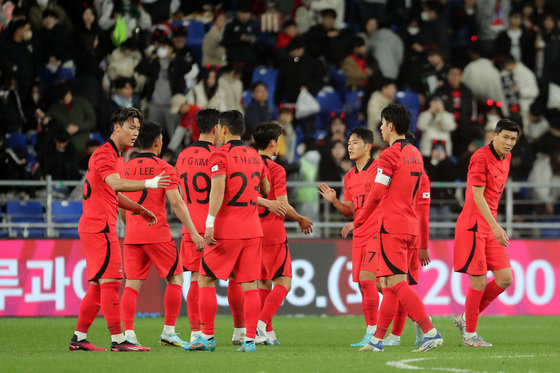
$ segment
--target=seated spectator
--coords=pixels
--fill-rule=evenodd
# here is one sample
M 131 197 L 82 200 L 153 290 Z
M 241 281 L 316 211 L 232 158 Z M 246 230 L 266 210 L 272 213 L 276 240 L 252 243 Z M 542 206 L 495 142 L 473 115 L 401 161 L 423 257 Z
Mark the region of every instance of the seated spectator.
M 446 63 L 443 53 L 438 49 L 431 49 L 427 51 L 427 56 L 428 64 L 424 68 L 422 74 L 422 89 L 421 94 L 428 100 L 434 95 L 437 90 L 445 84 L 449 68 Z
M 534 182 L 549 183 L 553 183 L 557 185 L 560 183 L 560 148 L 556 148 L 551 154 L 538 154 L 529 176 L 529 181 Z M 532 189 L 533 198 L 537 199 L 543 206 L 543 212 L 550 215 L 554 213 L 555 205 L 557 205 L 560 198 L 560 188 L 544 187 L 536 187 Z
M 194 88 L 187 93 L 186 98 L 189 105 L 194 105 L 200 108 L 212 108 L 221 111 L 226 110 L 225 105 L 225 94 L 218 83 L 218 69 L 210 67 L 212 68 L 202 70 L 199 82 L 198 82 Z
M 243 136 L 243 140 L 250 140 L 252 137 L 252 132 L 255 127 L 262 123 L 272 120 L 272 109 L 268 104 L 268 87 L 262 82 L 260 81 L 253 84 L 251 88 L 252 94 L 252 99 L 245 111 L 245 132 Z
M 132 37 L 137 30 L 137 28 L 144 31 L 148 31 L 152 26 L 152 21 L 151 17 L 144 9 L 140 1 L 124 0 L 104 0 L 97 9 L 99 14 L 99 20 L 98 22 L 101 29 L 106 30 L 110 30 L 114 28 L 117 18 L 120 16 L 126 27 L 127 33 L 127 38 Z
M 223 66 L 227 64 L 226 53 L 226 49 L 221 43 L 222 34 L 226 21 L 226 17 L 223 13 L 216 16 L 212 26 L 208 32 L 204 35 L 202 46 L 202 66 Z
M 297 27 L 300 33 L 304 34 L 309 31 L 310 28 L 316 23 L 314 19 L 314 13 L 312 9 L 311 11 L 311 6 L 312 0 L 302 0 L 300 6 L 296 9 L 294 14 Z
M 55 89 L 55 97 L 57 101 L 47 112 L 47 116 L 51 118 L 59 125 L 66 129 L 70 136 L 69 141 L 74 146 L 80 160 L 89 139 L 90 131 L 94 129 L 96 124 L 96 114 L 88 101 L 78 97 L 74 97 L 67 84 L 60 84 Z
M 172 152 L 177 153 L 184 148 L 184 146 L 198 140 L 200 136 L 198 125 L 196 120 L 196 116 L 201 107 L 189 104 L 185 95 L 177 94 L 172 97 L 170 113 L 180 115 L 180 121 L 168 144 L 167 149 Z
M 366 36 L 366 44 L 367 48 L 366 55 L 372 57 L 377 63 L 382 76 L 393 79 L 397 79 L 404 56 L 404 45 L 400 37 L 387 27 L 379 27 L 379 21 L 375 18 L 369 18 L 366 22 L 365 26 Z
M 296 149 L 296 134 L 292 123 L 293 121 L 293 112 L 292 108 L 281 106 L 278 113 L 278 123 L 282 128 L 282 133 L 279 139 L 280 146 L 279 148 L 278 155 L 279 159 L 277 161 L 281 163 L 286 168 L 287 165 L 291 164 L 295 161 Z
M 45 10 L 53 11 L 56 12 L 60 24 L 68 28 L 73 27 L 64 9 L 58 4 L 56 0 L 36 0 L 34 5 L 29 8 L 29 12 L 28 19 L 34 31 L 38 31 L 44 27 L 43 20 L 43 14 Z
M 70 135 L 66 130 L 62 129 L 55 132 L 50 146 L 48 158 L 47 156 L 44 162 L 41 166 L 43 175 L 51 175 L 54 180 L 79 180 L 81 177 L 79 173 L 78 160 L 81 155 L 77 154 L 76 150 L 73 145 L 69 141 Z
M 522 13 L 517 10 L 512 10 L 509 15 L 509 21 L 508 28 L 498 34 L 494 42 L 494 49 L 495 55 L 502 56 L 506 56 L 511 55 L 516 62 L 521 62 L 531 70 L 535 68 L 535 56 L 536 52 L 535 47 L 535 34 L 524 28 L 522 22 Z
M 539 90 L 535 74 L 521 62 L 516 62 L 512 55 L 504 58 L 503 67 L 501 74 L 502 78 L 502 84 L 509 112 L 513 114 L 519 114 L 522 120 L 522 124 L 528 123 L 528 115 L 530 106 L 539 94 Z
M 335 141 L 340 141 L 346 143 L 347 141 L 346 133 L 347 129 L 347 124 L 345 120 L 347 114 L 343 113 L 339 114 L 333 112 L 331 115 L 331 123 L 330 121 L 328 132 L 325 137 L 318 142 L 318 145 L 322 155 L 327 155 L 330 150 L 331 144 Z
M 539 138 L 545 133 L 549 130 L 550 126 L 548 121 L 544 115 L 544 105 L 539 102 L 534 102 L 529 109 L 528 117 L 528 121 L 526 125 L 524 125 L 524 131 L 525 135 L 530 143 L 536 143 Z
M 325 9 L 321 11 L 321 23 L 310 28 L 306 35 L 307 45 L 308 52 L 315 58 L 324 57 L 329 64 L 339 68 L 343 60 L 348 54 L 348 46 L 351 41 L 351 33 L 346 29 L 336 29 L 336 22 L 337 14 L 335 10 L 331 9 Z
M 134 78 L 137 84 L 136 92 L 142 91 L 145 85 L 146 77 L 139 74 L 134 70 L 142 60 L 142 55 L 139 49 L 139 42 L 135 39 L 129 39 L 118 48 L 114 49 L 112 53 L 107 58 L 107 70 L 106 75 L 104 78 L 104 87 L 109 91 L 110 83 L 119 77 Z
M 443 54 L 447 54 L 448 44 L 448 34 L 444 19 L 441 14 L 442 6 L 439 1 L 429 0 L 422 3 L 422 8 L 421 17 L 423 24 L 418 38 L 419 50 L 424 51 L 436 48 L 443 52 Z
M 135 84 L 134 78 L 119 77 L 112 83 L 115 90 L 111 97 L 101 109 L 99 114 L 98 129 L 102 136 L 106 139 L 108 139 L 112 132 L 113 128 L 113 124 L 111 121 L 111 117 L 116 110 L 121 107 L 127 107 L 127 108 L 135 106 L 133 100 L 133 95 Z
M 278 34 L 276 43 L 274 47 L 275 53 L 276 64 L 279 64 L 289 58 L 289 53 L 288 46 L 292 39 L 298 35 L 298 29 L 296 23 L 290 20 L 283 23 L 282 31 Z
M 397 87 L 395 81 L 391 79 L 385 78 L 380 82 L 380 89 L 372 93 L 367 105 L 367 113 L 368 127 L 374 134 L 374 145 L 380 146 L 384 144 L 379 128 L 379 126 L 381 119 L 381 111 L 390 103 L 394 102 L 394 98 L 397 91 Z
M 446 154 L 452 154 L 451 132 L 455 130 L 456 124 L 453 115 L 445 110 L 443 103 L 439 97 L 435 96 L 430 100 L 429 109 L 419 114 L 417 124 L 418 130 L 422 131 L 422 136 L 420 142 L 420 149 L 423 156 L 430 156 L 432 148 L 432 143 L 437 140 L 444 144 L 446 149 Z
M 22 132 L 23 129 L 27 129 L 27 119 L 23 108 L 18 90 L 18 83 L 15 77 L 15 73 L 13 70 L 3 69 L 0 73 L 1 84 L 0 87 L 0 115 L 2 132 Z
M 347 151 L 347 145 L 345 141 L 336 140 L 331 143 L 326 153 L 322 155 L 319 167 L 319 180 L 324 181 L 343 181 L 345 174 L 353 167 L 353 163 L 349 159 Z M 342 188 L 335 188 L 339 196 Z
M 557 18 L 554 14 L 546 14 L 543 20 L 537 36 L 536 44 L 535 70 L 538 77 L 544 81 L 549 81 L 558 75 L 556 72 L 560 56 L 560 46 L 558 25 Z
M 218 80 L 218 84 L 224 93 L 224 101 L 225 110 L 237 110 L 244 114 L 244 109 L 242 104 L 243 88 L 243 84 L 241 80 L 242 74 L 242 69 L 239 67 L 234 67 L 230 65 L 227 65 L 221 69 L 220 77 Z
M 355 37 L 352 42 L 353 46 L 353 52 L 345 58 L 342 64 L 341 69 L 346 79 L 346 85 L 348 89 L 354 89 L 359 88 L 363 89 L 367 83 L 368 78 L 373 75 L 373 69 L 366 59 L 366 50 L 365 41 L 360 37 Z

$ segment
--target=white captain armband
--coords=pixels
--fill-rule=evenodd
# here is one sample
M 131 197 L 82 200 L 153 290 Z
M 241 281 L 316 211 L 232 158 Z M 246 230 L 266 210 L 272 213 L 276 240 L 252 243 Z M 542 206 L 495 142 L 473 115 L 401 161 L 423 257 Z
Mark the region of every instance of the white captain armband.
M 383 174 L 383 170 L 379 168 L 377 170 L 377 174 L 375 178 L 375 182 L 378 183 L 382 184 L 388 187 L 391 181 L 391 177 L 388 176 Z

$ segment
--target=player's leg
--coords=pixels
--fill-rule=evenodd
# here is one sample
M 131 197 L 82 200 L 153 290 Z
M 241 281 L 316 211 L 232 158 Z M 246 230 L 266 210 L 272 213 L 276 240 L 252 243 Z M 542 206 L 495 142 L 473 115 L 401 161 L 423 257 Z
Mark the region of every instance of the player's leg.
M 240 284 L 235 280 L 234 276 L 230 276 L 228 283 L 227 298 L 228 296 L 228 303 L 232 312 L 232 316 L 234 325 L 234 331 L 232 337 L 232 344 L 237 345 L 241 345 L 246 334 L 246 328 L 244 312 L 244 298 L 243 291 Z
M 201 323 L 201 334 L 198 338 L 183 346 L 187 351 L 214 351 L 216 346 L 214 338 L 214 327 L 215 317 L 217 310 L 217 305 L 216 290 L 215 286 L 216 282 L 216 277 L 210 276 L 201 270 L 201 272 L 198 280 L 199 288 L 199 308 Z
M 167 284 L 164 299 L 165 318 L 163 330 L 160 339 L 160 344 L 181 347 L 185 342 L 179 338 L 175 330 L 176 321 L 179 315 L 182 301 L 182 296 L 183 272 L 166 277 Z
M 191 279 L 189 289 L 187 295 L 187 313 L 191 331 L 191 336 L 190 341 L 194 340 L 201 335 L 201 326 L 199 310 L 199 287 L 198 283 L 199 275 L 198 271 L 194 272 L 191 272 Z
M 121 313 L 125 337 L 131 344 L 139 345 L 139 343 L 134 328 L 134 318 L 136 313 L 137 301 L 137 297 L 142 285 L 143 280 L 138 280 L 126 279 L 125 286 L 121 298 Z
M 96 317 L 100 308 L 100 287 L 98 281 L 90 281 L 89 287 L 84 297 L 81 302 L 79 312 L 77 324 L 74 334 L 70 342 L 69 347 L 70 350 L 101 351 L 106 351 L 106 349 L 97 347 L 90 343 L 87 339 L 87 334 L 89 329 Z
M 494 275 L 494 279 L 486 285 L 481 301 L 479 309 L 480 313 L 481 312 L 486 309 L 491 302 L 495 299 L 510 286 L 513 282 L 513 277 L 511 268 L 504 268 L 492 271 Z
M 370 341 L 377 329 L 377 323 L 379 303 L 379 296 L 376 281 L 376 275 L 377 265 L 371 271 L 365 270 L 359 271 L 359 283 L 362 296 L 362 308 L 365 320 L 366 320 L 366 333 L 361 342 L 350 345 L 354 347 L 363 347 Z M 364 263 L 360 266 L 364 269 Z M 366 261 L 368 260 L 366 255 Z
M 285 276 L 281 276 L 273 279 L 274 287 L 267 298 L 263 307 L 260 313 L 257 328 L 259 334 L 268 338 L 267 344 L 276 345 L 280 344 L 272 327 L 272 319 L 279 309 L 291 288 L 291 284 L 292 280 L 291 277 Z
M 257 281 L 257 286 L 259 293 L 261 301 L 261 314 L 266 302 L 272 290 L 273 286 L 272 280 L 264 279 L 267 278 L 263 258 L 262 272 L 261 276 L 261 280 Z M 268 329 L 273 330 L 271 321 L 270 326 L 261 321 L 261 316 L 259 316 L 259 321 L 257 327 L 257 336 L 255 339 L 255 344 L 270 344 L 267 334 Z

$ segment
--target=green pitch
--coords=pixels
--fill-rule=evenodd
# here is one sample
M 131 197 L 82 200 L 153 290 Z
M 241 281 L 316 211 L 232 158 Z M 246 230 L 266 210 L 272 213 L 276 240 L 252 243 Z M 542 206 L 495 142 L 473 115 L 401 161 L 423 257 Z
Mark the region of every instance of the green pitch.
M 413 353 L 414 329 L 408 321 L 402 339 L 402 347 L 387 347 L 383 353 L 360 352 L 348 344 L 361 340 L 364 330 L 363 319 L 356 317 L 312 317 L 298 318 L 278 317 L 274 323 L 281 346 L 258 346 L 256 353 L 244 354 L 236 352 L 236 347 L 231 345 L 232 323 L 231 318 L 219 317 L 216 321 L 217 350 L 213 353 L 203 352 L 190 353 L 179 348 L 160 346 L 158 340 L 164 319 L 140 319 L 135 322 L 138 339 L 153 350 L 149 353 L 128 353 L 68 351 L 68 341 L 72 335 L 76 320 L 72 318 L 0 318 L 0 372 L 131 372 L 140 373 L 149 371 L 170 373 L 175 372 L 338 372 L 349 373 L 365 371 L 390 372 L 404 372 L 416 370 L 470 373 L 477 372 L 560 372 L 560 321 L 558 317 L 483 317 L 479 323 L 479 331 L 484 338 L 495 345 L 491 348 L 463 348 L 459 334 L 450 317 L 436 317 L 433 322 L 445 339 L 444 346 L 426 353 Z M 109 336 L 104 319 L 98 317 L 87 338 L 98 346 L 108 347 Z M 181 316 L 178 329 L 185 329 L 188 321 Z M 185 330 L 180 330 L 185 338 L 189 335 Z

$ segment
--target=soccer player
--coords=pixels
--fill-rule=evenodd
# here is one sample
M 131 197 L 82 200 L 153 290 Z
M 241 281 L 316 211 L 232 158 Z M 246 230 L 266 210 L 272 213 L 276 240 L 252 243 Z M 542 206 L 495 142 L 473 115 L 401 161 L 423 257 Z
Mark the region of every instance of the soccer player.
M 166 188 L 169 184 L 169 176 L 164 176 L 163 172 L 145 180 L 133 180 L 121 179 L 117 169 L 117 162 L 120 154 L 125 148 L 134 144 L 140 128 L 142 113 L 134 108 L 120 108 L 112 115 L 113 130 L 109 140 L 97 149 L 90 157 L 84 186 L 83 201 L 83 214 L 80 220 L 78 229 L 86 261 L 86 273 L 90 285 L 81 303 L 76 330 L 69 344 L 69 350 L 106 350 L 97 347 L 87 341 L 87 332 L 101 307 L 111 335 L 111 351 L 146 351 L 150 349 L 130 344 L 122 333 L 119 294 L 122 276 L 122 263 L 120 246 L 116 231 L 116 219 L 118 207 L 133 211 L 150 224 L 157 223 L 155 215 L 140 205 L 126 198 L 121 192 L 128 192 L 149 189 Z
M 292 273 L 291 268 L 291 258 L 289 250 L 283 216 L 274 214 L 263 208 L 259 208 L 260 221 L 264 236 L 262 242 L 262 271 L 258 285 L 262 306 L 257 327 L 257 332 L 263 343 L 271 345 L 279 345 L 272 323 L 272 319 L 280 307 L 291 288 Z M 259 153 L 268 169 L 268 175 L 270 186 L 270 193 L 265 198 L 269 200 L 276 200 L 286 206 L 286 218 L 298 222 L 301 231 L 306 234 L 312 233 L 313 222 L 307 217 L 301 215 L 288 203 L 286 184 L 286 172 L 283 167 L 273 161 L 272 158 L 278 155 L 280 144 L 278 140 L 282 132 L 282 127 L 274 122 L 268 122 L 258 125 L 253 131 L 253 136 Z
M 376 331 L 379 296 L 376 281 L 376 275 L 378 267 L 378 213 L 376 209 L 365 222 L 365 223 L 354 231 L 352 245 L 352 273 L 353 281 L 358 283 L 362 296 L 362 308 L 366 324 L 366 332 L 364 337 L 360 342 L 350 345 L 356 347 L 364 347 L 371 339 Z M 344 202 L 340 202 L 334 189 L 323 183 L 318 186 L 320 195 L 331 203 L 341 213 L 348 218 L 352 218 L 361 211 L 373 184 L 377 170 L 377 163 L 372 157 L 374 140 L 372 131 L 362 128 L 356 128 L 351 130 L 348 142 L 348 150 L 350 159 L 357 165 L 344 176 Z
M 165 319 L 160 341 L 162 345 L 180 346 L 184 343 L 175 332 L 176 320 L 179 314 L 182 300 L 183 269 L 179 252 L 172 238 L 166 216 L 166 196 L 174 212 L 183 224 L 196 248 L 200 250 L 204 248 L 204 238 L 198 234 L 178 188 L 178 181 L 173 167 L 158 157 L 163 144 L 161 125 L 153 122 L 143 122 L 136 142 L 142 151 L 125 164 L 121 171 L 121 176 L 135 180 L 143 180 L 163 172 L 170 177 L 170 183 L 165 189 L 147 190 L 125 193 L 126 196 L 154 212 L 158 223 L 146 228 L 141 223 L 139 215 L 131 211 L 118 210 L 126 226 L 123 250 L 126 281 L 122 299 L 122 318 L 127 341 L 139 345 L 134 329 L 134 319 L 138 294 L 153 262 L 161 278 L 166 278 L 167 285 L 164 297 Z
M 415 249 L 415 242 L 418 232 L 418 219 L 414 207 L 423 171 L 423 159 L 418 149 L 404 139 L 410 125 L 410 111 L 400 104 L 389 104 L 381 113 L 382 124 L 381 131 L 383 138 L 390 146 L 380 154 L 375 180 L 363 208 L 355 218 L 354 222 L 348 223 L 342 230 L 343 238 L 355 227 L 360 227 L 383 199 L 389 208 L 382 209 L 379 218 L 379 247 L 380 255 L 378 276 L 380 276 L 383 289 L 383 300 L 380 308 L 377 329 L 371 341 L 359 351 L 383 351 L 383 339 L 394 315 L 397 303 L 401 302 L 413 321 L 418 323 L 426 336 L 417 351 L 428 351 L 443 344 L 443 338 L 433 326 L 420 297 L 412 290 L 407 281 L 409 258 Z
M 461 330 L 464 345 L 472 347 L 489 347 L 493 345 L 484 341 L 476 332 L 479 315 L 495 298 L 511 285 L 513 280 L 511 267 L 507 252 L 508 236 L 496 221 L 498 205 L 508 177 L 512 150 L 518 140 L 520 129 L 518 124 L 508 119 L 502 119 L 497 123 L 491 143 L 477 150 L 471 157 L 468 170 L 466 194 L 464 207 L 458 218 L 455 230 L 454 271 L 469 274 L 470 286 L 466 296 L 465 312 L 455 316 L 455 325 Z M 487 284 L 487 270 L 493 271 L 494 279 Z
M 213 151 L 210 156 L 212 179 L 205 236 L 206 243 L 212 247 L 204 250 L 199 271 L 199 304 L 202 335 L 184 347 L 188 351 L 198 350 L 214 351 L 216 345 L 214 339 L 214 322 L 217 306 L 215 283 L 217 278 L 227 280 L 232 272 L 243 289 L 244 309 L 247 331 L 243 343 L 238 351 L 247 352 L 256 351 L 254 342 L 261 303 L 256 281 L 260 278 L 261 248 L 261 238 L 263 234 L 258 215 L 257 202 L 259 195 L 268 195 L 270 187 L 266 174 L 266 168 L 259 154 L 252 148 L 245 146 L 241 140 L 244 129 L 244 117 L 238 110 L 221 112 L 218 126 L 220 143 L 226 144 Z

